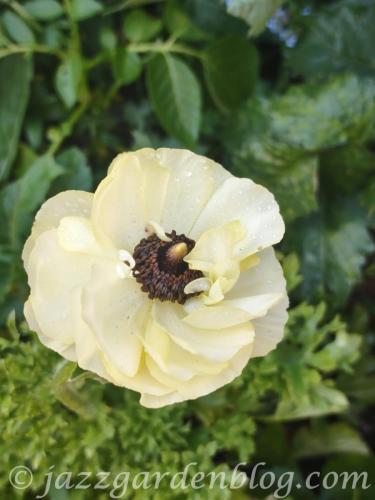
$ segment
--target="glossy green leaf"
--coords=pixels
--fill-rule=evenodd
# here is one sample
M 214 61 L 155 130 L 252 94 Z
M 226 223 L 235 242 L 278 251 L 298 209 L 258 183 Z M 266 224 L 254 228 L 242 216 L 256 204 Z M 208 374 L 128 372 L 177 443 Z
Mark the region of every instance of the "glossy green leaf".
M 361 273 L 361 269 L 365 262 L 366 258 L 375 248 L 370 236 L 366 228 L 366 220 L 363 212 L 355 202 L 344 199 L 337 199 L 333 198 L 328 206 L 320 209 L 319 213 L 302 220 L 291 229 L 294 248 L 298 248 L 301 256 L 301 268 L 304 278 L 301 286 L 304 296 L 314 299 L 320 298 L 329 293 L 332 306 L 340 306 L 346 301 L 352 288 L 359 280 Z
M 373 29 L 375 21 L 375 6 L 366 10 L 356 10 L 343 7 L 339 4 L 316 17 L 295 49 L 289 51 L 288 56 L 289 64 L 296 73 L 315 78 L 334 73 L 346 71 L 354 71 L 360 74 L 375 74 L 375 63 L 373 55 L 373 49 L 375 42 L 375 33 Z
M 6 177 L 10 169 L 16 154 L 20 132 L 29 96 L 30 79 L 32 74 L 32 64 L 29 58 L 22 55 L 14 55 L 0 60 L 0 73 L 7 78 L 0 78 L 0 107 L 1 111 L 0 118 L 0 181 Z
M 197 26 L 193 21 L 184 8 L 183 4 L 178 0 L 169 0 L 166 5 L 163 21 L 170 34 L 184 40 L 204 40 L 209 38 L 208 34 Z
M 23 5 L 27 12 L 35 18 L 42 21 L 50 21 L 55 19 L 61 16 L 63 12 L 62 4 L 55 0 L 33 0 L 27 2 Z
M 103 8 L 102 4 L 96 0 L 72 0 L 71 4 L 72 6 L 72 11 L 74 19 L 78 21 L 82 21 L 89 18 L 94 16 L 101 12 Z
M 131 11 L 125 18 L 123 26 L 123 32 L 126 38 L 134 42 L 142 42 L 147 41 L 153 38 L 161 31 L 162 25 L 160 19 L 154 18 L 141 9 L 137 9 Z
M 258 57 L 255 47 L 249 42 L 242 37 L 234 35 L 229 36 L 219 39 L 209 46 L 205 52 L 203 61 L 205 73 L 206 81 L 212 97 L 217 105 L 222 109 L 227 111 L 238 108 L 253 92 L 258 72 Z
M 34 213 L 44 200 L 53 180 L 63 172 L 62 168 L 58 166 L 52 157 L 44 156 L 36 159 L 22 177 L 4 187 L 0 192 L 0 213 L 6 223 L 7 233 L 11 247 L 18 248 L 29 230 Z
M 201 97 L 199 83 L 191 69 L 183 62 L 176 57 L 164 54 L 154 56 L 147 66 L 147 85 L 150 98 L 155 111 L 162 125 L 170 134 L 178 139 L 187 146 L 192 147 L 198 136 L 200 126 L 201 112 Z
M 82 69 L 82 63 L 77 53 L 71 52 L 68 56 L 58 68 L 55 77 L 55 87 L 60 97 L 67 108 L 72 108 L 78 99 L 79 86 L 81 81 Z
M 375 86 L 371 79 L 346 75 L 331 79 L 324 85 L 304 85 L 292 86 L 286 94 L 268 99 L 252 99 L 238 114 L 234 115 L 229 135 L 235 170 L 238 174 L 248 176 L 269 187 L 279 201 L 284 217 L 289 221 L 312 212 L 318 208 L 317 199 L 319 183 L 324 184 L 327 177 L 340 192 L 344 183 L 353 188 L 356 182 L 362 182 L 373 169 L 370 152 L 365 156 L 349 151 L 364 150 L 360 144 L 374 136 Z M 340 154 L 342 149 L 341 159 L 337 158 L 337 168 L 333 169 L 333 158 Z M 345 173 L 355 171 L 350 181 Z M 355 167 L 354 159 L 362 165 L 360 169 Z M 318 173 L 318 165 L 323 169 L 323 173 Z
M 141 73 L 142 69 L 142 62 L 139 56 L 135 53 L 129 52 L 123 47 L 119 47 L 115 52 L 112 59 L 112 68 L 116 82 L 120 86 L 129 84 L 137 80 Z
M 8 9 L 3 15 L 1 19 L 2 23 L 12 40 L 20 44 L 32 44 L 35 40 L 33 32 L 21 17 Z
M 341 145 L 353 140 L 358 142 L 367 140 L 374 135 L 375 125 L 374 115 L 375 107 L 375 82 L 369 78 L 359 78 L 353 75 L 346 75 L 329 80 L 325 85 L 318 86 L 313 84 L 292 87 L 284 96 L 277 97 L 269 103 L 269 110 L 272 114 L 272 133 L 275 138 L 280 138 L 289 145 L 297 150 L 303 150 L 312 152 Z
M 190 18 L 197 27 L 205 34 L 207 39 L 228 34 L 232 34 L 241 35 L 245 37 L 247 32 L 247 25 L 241 20 L 237 19 L 227 13 L 225 2 L 214 0 L 190 0 L 184 4 Z

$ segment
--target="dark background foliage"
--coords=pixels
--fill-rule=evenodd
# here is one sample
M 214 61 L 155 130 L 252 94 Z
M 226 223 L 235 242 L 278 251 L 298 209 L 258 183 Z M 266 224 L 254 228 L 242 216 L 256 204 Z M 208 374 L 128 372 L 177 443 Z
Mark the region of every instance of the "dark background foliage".
M 375 400 L 374 323 L 375 123 L 375 2 L 371 0 L 308 1 L 250 0 L 118 0 L 109 2 L 94 0 L 25 0 L 0 1 L 0 324 L 0 395 L 0 486 L 5 499 L 22 495 L 9 485 L 8 474 L 14 465 L 25 464 L 35 473 L 33 486 L 22 493 L 30 499 L 42 490 L 47 471 L 98 472 L 181 471 L 190 461 L 198 464 L 189 472 L 230 471 L 241 460 L 248 475 L 257 461 L 278 475 L 294 470 L 297 483 L 313 471 L 366 471 L 374 483 L 374 404 Z M 208 397 L 158 410 L 147 410 L 139 406 L 136 393 L 96 382 L 42 346 L 23 320 L 21 307 L 27 295 L 27 282 L 19 257 L 35 213 L 45 198 L 65 189 L 94 189 L 116 153 L 147 146 L 187 147 L 223 163 L 232 172 L 264 184 L 275 193 L 287 225 L 286 236 L 277 249 L 288 280 L 291 306 L 286 338 L 269 357 L 252 361 L 239 379 Z M 135 491 L 129 486 L 126 498 L 263 498 L 273 491 L 171 490 L 164 484 L 159 490 Z M 341 489 L 339 485 L 328 490 L 294 488 L 289 499 L 373 499 L 374 489 Z M 66 491 L 55 487 L 48 497 L 52 500 L 108 498 L 108 492 L 97 490 Z

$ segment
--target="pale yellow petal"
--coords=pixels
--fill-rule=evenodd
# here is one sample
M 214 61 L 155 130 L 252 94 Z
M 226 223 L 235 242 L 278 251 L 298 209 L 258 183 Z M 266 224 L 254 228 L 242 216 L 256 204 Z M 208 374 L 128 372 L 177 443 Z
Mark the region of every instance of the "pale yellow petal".
M 161 226 L 168 232 L 175 230 L 179 234 L 183 233 L 188 235 L 192 226 L 209 199 L 216 190 L 230 174 L 219 164 L 203 156 L 195 154 L 188 150 L 162 148 L 157 150 L 157 154 L 161 164 L 166 166 L 171 172 L 166 194 L 163 212 L 161 219 Z
M 238 280 L 235 285 L 228 293 L 225 298 L 229 300 L 240 298 L 269 294 L 286 294 L 286 284 L 281 265 L 278 261 L 272 248 L 268 248 L 258 254 L 259 259 L 259 263 L 253 266 L 248 270 L 241 273 Z
M 152 373 L 153 364 L 148 358 L 152 358 L 153 362 L 158 366 L 158 370 L 161 372 L 161 376 L 157 378 L 163 383 L 171 387 L 175 387 L 182 381 L 190 380 L 194 376 L 198 374 L 215 374 L 221 371 L 226 365 L 226 363 L 211 362 L 199 356 L 197 356 L 183 349 L 174 342 L 168 334 L 169 333 L 154 321 L 150 321 L 146 333 L 144 340 L 145 351 L 147 354 L 146 363 Z
M 172 392 L 170 388 L 162 384 L 151 375 L 144 361 L 144 357 L 143 355 L 137 372 L 134 377 L 127 377 L 123 372 L 118 370 L 116 366 L 111 359 L 108 359 L 104 353 L 100 353 L 103 359 L 103 363 L 107 370 L 114 384 L 142 393 L 145 392 L 158 398 L 168 395 Z
M 269 310 L 266 316 L 253 320 L 253 324 L 255 329 L 254 350 L 252 355 L 253 357 L 264 356 L 274 349 L 283 338 L 285 325 L 288 318 L 287 310 L 289 302 L 286 294 L 274 307 Z
M 282 293 L 255 295 L 247 297 L 239 298 L 231 300 L 225 300 L 220 304 L 229 308 L 236 308 L 247 312 L 249 320 L 252 319 L 264 316 L 268 311 L 270 309 L 280 301 L 284 296 Z
M 29 327 L 33 331 L 37 334 L 42 344 L 56 352 L 57 352 L 66 359 L 73 362 L 77 361 L 77 358 L 75 346 L 73 342 L 66 343 L 61 341 L 61 340 L 45 336 L 42 332 L 42 330 L 36 319 L 32 305 L 32 299 L 31 294 L 28 299 L 24 305 L 24 314 Z
M 143 406 L 150 408 L 159 408 L 174 403 L 198 398 L 206 395 L 229 383 L 239 376 L 251 357 L 253 346 L 249 345 L 240 350 L 231 360 L 227 368 L 223 369 L 220 373 L 215 376 L 199 376 L 195 377 L 188 382 L 180 386 L 179 390 L 172 392 L 166 396 L 160 397 L 154 397 L 152 394 L 143 393 L 140 401 Z
M 234 285 L 238 278 L 240 271 L 240 261 L 235 256 L 235 246 L 245 238 L 246 232 L 242 224 L 238 221 L 232 221 L 206 231 L 200 236 L 191 252 L 183 259 L 188 263 L 190 268 L 200 270 L 205 273 L 214 285 L 214 289 L 207 294 L 214 298 L 220 297 L 230 289 Z
M 191 231 L 191 237 L 196 240 L 204 231 L 218 226 L 228 221 L 239 220 L 247 232 L 246 237 L 236 246 L 236 254 L 242 258 L 259 251 L 280 241 L 284 233 L 284 223 L 279 212 L 279 208 L 272 194 L 265 188 L 248 179 L 240 179 L 232 177 L 225 181 L 213 195 L 199 216 Z
M 232 357 L 244 346 L 250 344 L 253 340 L 253 329 L 251 323 L 245 323 L 234 327 L 215 330 L 200 329 L 192 327 L 184 322 L 183 319 L 186 314 L 182 307 L 174 304 L 163 302 L 155 302 L 153 306 L 153 314 L 154 318 L 168 333 L 175 343 L 184 349 L 192 353 L 203 357 L 208 360 L 221 362 L 229 360 Z
M 142 353 L 142 330 L 144 326 L 145 316 L 144 306 L 146 305 L 147 296 L 141 291 L 139 286 L 133 278 L 120 279 L 114 264 L 108 260 L 94 263 L 92 270 L 91 279 L 83 289 L 82 300 L 82 311 L 83 317 L 94 334 L 101 349 L 118 370 L 128 377 L 132 377 L 138 372 Z
M 114 259 L 118 258 L 118 252 L 108 239 L 100 238 L 94 233 L 91 221 L 87 218 L 72 216 L 68 216 L 61 219 L 57 231 L 60 246 L 65 250 L 71 252 L 76 252 L 103 257 L 113 258 Z
M 92 216 L 95 231 L 101 232 L 111 239 L 117 248 L 124 248 L 132 252 L 134 247 L 146 234 L 145 229 L 149 220 L 160 221 L 160 213 L 162 209 L 164 193 L 169 175 L 168 170 L 160 165 L 151 154 L 147 156 L 147 162 L 141 153 L 124 153 L 117 156 L 111 165 L 110 173 L 100 184 L 94 196 Z
M 62 343 L 69 344 L 74 341 L 74 320 L 72 315 L 73 301 L 72 294 L 74 290 L 87 282 L 90 278 L 92 259 L 84 255 L 67 252 L 60 247 L 56 229 L 50 229 L 39 236 L 29 257 L 29 263 L 30 271 L 28 275 L 29 284 L 31 289 L 31 297 L 34 314 L 42 333 L 46 336 L 58 340 Z
M 195 310 L 183 318 L 183 321 L 189 325 L 196 328 L 211 329 L 211 330 L 215 329 L 220 330 L 224 328 L 229 328 L 247 321 L 251 318 L 251 315 L 244 309 L 237 308 L 235 304 L 232 308 L 228 303 L 224 304 L 223 302 L 219 305 L 206 306 Z
M 28 267 L 28 259 L 37 237 L 45 231 L 57 227 L 62 218 L 68 216 L 73 216 L 90 217 L 93 194 L 82 191 L 77 191 L 71 190 L 60 193 L 46 201 L 39 210 L 36 215 L 31 234 L 27 240 L 23 250 L 22 256 L 26 270 Z
M 160 408 L 183 401 L 183 398 L 175 391 L 163 396 L 153 396 L 152 394 L 144 393 L 141 394 L 140 403 L 144 407 L 152 409 Z

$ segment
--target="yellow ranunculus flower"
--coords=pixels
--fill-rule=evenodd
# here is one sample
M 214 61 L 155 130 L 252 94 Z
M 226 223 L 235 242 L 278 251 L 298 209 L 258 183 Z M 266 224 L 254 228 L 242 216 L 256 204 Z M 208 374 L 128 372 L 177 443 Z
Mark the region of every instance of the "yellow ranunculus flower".
M 46 346 L 113 383 L 140 392 L 142 405 L 154 408 L 206 395 L 237 377 L 251 357 L 266 355 L 282 338 L 288 303 L 283 273 L 271 246 L 282 239 L 284 226 L 276 201 L 268 190 L 248 179 L 237 179 L 216 162 L 186 150 L 172 149 L 144 149 L 117 156 L 94 194 L 78 191 L 65 191 L 48 200 L 38 212 L 31 234 L 24 247 L 23 257 L 31 292 L 24 309 L 28 323 Z

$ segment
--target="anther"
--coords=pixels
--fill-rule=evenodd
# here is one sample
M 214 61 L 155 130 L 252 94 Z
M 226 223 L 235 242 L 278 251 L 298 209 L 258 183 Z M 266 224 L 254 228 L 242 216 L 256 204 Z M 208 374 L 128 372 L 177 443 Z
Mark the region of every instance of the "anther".
M 168 300 L 182 304 L 189 298 L 199 293 L 194 293 L 186 294 L 184 290 L 187 284 L 204 276 L 200 271 L 190 269 L 187 263 L 182 259 L 193 249 L 195 242 L 184 235 L 178 235 L 173 231 L 166 235 L 167 241 L 160 239 L 157 234 L 153 234 L 141 240 L 139 244 L 135 247 L 133 256 L 135 263 L 133 270 L 133 275 L 137 282 L 141 284 L 141 290 L 148 294 L 150 299 L 158 299 L 162 301 Z

